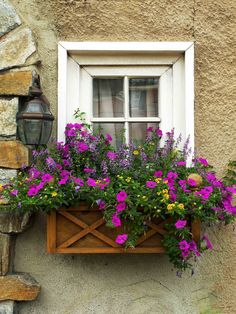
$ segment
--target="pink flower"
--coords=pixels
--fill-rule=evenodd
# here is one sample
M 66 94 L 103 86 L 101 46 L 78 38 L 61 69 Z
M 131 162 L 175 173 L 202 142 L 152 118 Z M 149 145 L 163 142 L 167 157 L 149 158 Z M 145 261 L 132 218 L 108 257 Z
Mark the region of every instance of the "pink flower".
M 121 221 L 119 217 L 118 218 L 117 213 L 114 213 L 112 216 L 112 224 L 116 227 L 120 227 L 121 225 Z
M 197 161 L 203 165 L 204 166 L 208 166 L 209 165 L 207 160 L 203 158 L 199 157 L 201 158 L 197 158 Z
M 94 179 L 90 178 L 88 178 L 87 183 L 88 186 L 95 187 L 96 185 L 96 181 Z
M 155 171 L 154 174 L 155 177 L 162 177 L 162 173 L 163 174 L 161 170 L 159 171 Z
M 41 173 L 40 174 L 40 170 L 39 172 L 36 168 L 31 168 L 29 171 L 30 177 L 31 179 L 35 179 L 39 177 Z
M 118 194 L 117 192 L 116 198 L 118 202 L 124 202 L 126 199 L 128 195 L 127 194 L 123 189 L 122 192 L 121 190 Z
M 146 131 L 148 132 L 152 132 L 153 131 L 153 127 L 148 127 Z
M 88 146 L 88 145 L 83 142 L 80 142 L 77 146 L 78 152 L 83 153 L 81 152 L 87 151 L 89 147 Z
M 106 204 L 105 203 L 103 200 L 100 199 L 96 201 L 97 205 L 98 205 L 100 210 L 104 209 Z
M 126 209 L 126 203 L 122 202 L 123 203 L 120 203 L 116 205 L 116 209 L 118 213 Z
M 189 245 L 187 241 L 185 240 L 181 240 L 183 241 L 179 242 L 179 246 L 180 250 L 189 250 Z
M 96 170 L 91 168 L 84 168 L 84 172 L 87 173 L 92 173 L 96 172 Z
M 84 186 L 84 184 L 83 180 L 79 178 L 73 177 L 73 179 L 74 183 L 79 185 L 80 186 Z
M 112 140 L 112 138 L 110 134 L 106 134 L 106 136 L 105 137 L 108 142 L 111 142 Z
M 126 234 L 120 234 L 122 235 L 118 235 L 115 241 L 116 243 L 120 245 L 124 244 L 127 240 L 128 239 L 128 235 Z
M 206 242 L 206 245 L 209 250 L 213 250 L 213 245 L 209 239 L 207 235 L 204 235 L 202 239 L 203 240 Z
M 180 166 L 186 166 L 186 162 L 184 161 L 180 161 L 175 163 L 177 164 L 175 165 Z
M 107 153 L 107 157 L 112 160 L 116 159 L 117 155 L 115 152 L 110 151 Z
M 158 128 L 156 131 L 157 136 L 162 137 L 163 133 L 161 129 Z
M 196 181 L 194 179 L 190 178 L 187 180 L 187 183 L 192 187 L 196 187 L 197 185 Z
M 175 226 L 177 229 L 181 229 L 185 227 L 187 223 L 187 221 L 185 220 L 178 220 L 175 224 Z
M 64 177 L 60 180 L 59 180 L 58 184 L 61 185 L 65 185 L 67 182 L 69 178 L 70 177 L 66 176 Z
M 183 250 L 181 253 L 183 258 L 185 259 L 189 256 L 190 252 L 189 250 Z
M 27 193 L 28 196 L 34 196 L 38 194 L 39 190 L 35 185 L 34 185 L 30 186 L 30 187 Z
M 17 196 L 18 194 L 18 190 L 16 189 L 13 190 L 9 193 L 14 196 Z
M 49 182 L 53 180 L 53 176 L 49 175 L 51 174 L 45 173 L 47 174 L 42 175 L 42 182 Z
M 147 181 L 146 184 L 147 187 L 150 188 L 155 188 L 157 185 L 157 183 L 153 181 Z

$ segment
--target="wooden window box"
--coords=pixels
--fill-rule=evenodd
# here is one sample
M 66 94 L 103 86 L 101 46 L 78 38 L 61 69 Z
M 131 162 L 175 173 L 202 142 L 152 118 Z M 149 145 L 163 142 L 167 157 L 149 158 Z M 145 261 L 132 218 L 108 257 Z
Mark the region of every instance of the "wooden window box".
M 125 248 L 119 245 L 115 242 L 116 236 L 122 232 L 122 230 L 118 228 L 113 229 L 106 226 L 102 213 L 98 208 L 92 208 L 85 204 L 80 204 L 79 206 L 75 206 L 57 211 L 53 211 L 47 218 L 47 251 L 50 253 L 70 253 L 74 254 L 93 253 L 164 253 L 165 250 L 162 244 L 163 235 L 167 233 L 167 231 L 164 227 L 167 221 L 159 219 L 155 221 L 147 222 L 148 228 L 147 232 L 138 239 L 136 248 Z M 193 239 L 198 243 L 200 236 L 200 224 L 197 220 L 192 223 L 192 229 Z

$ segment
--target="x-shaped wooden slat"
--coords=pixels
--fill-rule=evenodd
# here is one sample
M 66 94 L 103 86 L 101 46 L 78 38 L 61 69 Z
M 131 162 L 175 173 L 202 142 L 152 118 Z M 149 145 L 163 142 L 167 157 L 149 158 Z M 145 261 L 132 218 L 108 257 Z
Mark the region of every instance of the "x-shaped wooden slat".
M 137 244 L 138 245 L 142 243 L 155 234 L 158 233 L 162 235 L 166 234 L 166 230 L 163 228 L 150 221 L 151 222 L 147 222 L 147 224 L 151 229 L 138 239 Z
M 105 223 L 104 219 L 102 218 L 96 221 L 91 225 L 87 225 L 87 224 L 76 217 L 65 211 L 61 211 L 58 213 L 63 216 L 77 225 L 83 228 L 83 230 L 73 236 L 58 246 L 59 250 L 61 248 L 66 248 L 85 236 L 90 233 L 92 234 L 104 242 L 108 244 L 113 247 L 119 247 L 119 245 L 114 241 L 108 237 L 97 230 L 94 230 L 103 224 Z

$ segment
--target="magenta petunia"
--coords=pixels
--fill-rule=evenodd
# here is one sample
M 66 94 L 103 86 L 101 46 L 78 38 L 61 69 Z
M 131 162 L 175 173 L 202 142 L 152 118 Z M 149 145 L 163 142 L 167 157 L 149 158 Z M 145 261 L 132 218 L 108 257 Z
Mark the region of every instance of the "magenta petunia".
M 13 190 L 9 193 L 14 196 L 17 196 L 19 191 L 16 189 Z
M 128 239 L 128 235 L 126 234 L 120 234 L 122 235 L 118 235 L 116 238 L 115 242 L 120 245 L 124 244 L 127 240 Z
M 104 201 L 102 199 L 98 199 L 96 202 L 100 210 L 103 210 L 104 209 L 106 205 Z
M 148 127 L 146 131 L 148 132 L 152 132 L 153 131 L 153 127 Z
M 112 136 L 110 134 L 106 134 L 105 137 L 107 141 L 111 142 L 112 140 Z
M 120 227 L 121 225 L 121 220 L 117 215 L 117 213 L 114 213 L 112 216 L 112 224 L 116 227 Z
M 128 195 L 127 194 L 123 189 L 121 192 L 120 190 L 120 192 L 116 194 L 116 198 L 118 202 L 124 202 L 126 199 Z
M 187 222 L 186 220 L 179 220 L 175 223 L 175 227 L 178 229 L 182 229 L 186 226 Z
M 42 176 L 42 182 L 49 182 L 53 180 L 53 176 L 47 173 L 43 175 Z
M 187 241 L 185 240 L 183 240 L 179 242 L 179 246 L 180 250 L 189 250 L 189 245 Z
M 180 166 L 186 166 L 186 162 L 184 161 L 179 161 L 175 163 L 177 164 L 175 165 Z
M 67 182 L 69 178 L 70 177 L 66 176 L 64 177 L 60 180 L 58 182 L 59 185 L 65 185 Z
M 157 185 L 157 183 L 153 181 L 147 181 L 146 184 L 147 187 L 150 188 L 155 188 Z
M 117 154 L 114 152 L 110 151 L 107 153 L 107 157 L 112 160 L 116 159 L 117 158 Z
M 158 128 L 156 131 L 156 133 L 158 137 L 162 137 L 163 133 L 161 129 Z
M 93 173 L 97 171 L 94 169 L 85 167 L 84 170 L 85 173 Z
M 116 209 L 118 213 L 126 209 L 126 203 L 122 202 L 123 203 L 119 203 L 116 205 Z
M 196 187 L 197 186 L 197 182 L 193 179 L 192 178 L 188 178 L 187 183 L 192 187 Z
M 95 187 L 97 185 L 95 180 L 91 178 L 88 178 L 87 183 L 87 185 L 91 187 Z
M 29 171 L 30 177 L 32 179 L 37 179 L 40 175 L 42 173 L 35 168 L 31 168 Z
M 34 185 L 30 186 L 30 187 L 27 193 L 28 196 L 34 196 L 38 194 L 39 190 L 35 185 Z
M 163 173 L 160 169 L 159 171 L 155 171 L 154 174 L 154 176 L 159 178 L 162 177 Z
M 204 166 L 208 166 L 209 165 L 207 160 L 204 158 L 200 158 L 202 157 L 198 158 L 197 157 L 197 161 L 203 165 Z
M 202 239 L 203 240 L 206 242 L 206 245 L 209 250 L 213 250 L 213 245 L 209 239 L 207 235 L 204 235 Z
M 79 185 L 80 186 L 84 186 L 84 181 L 83 180 L 79 178 L 73 177 L 73 179 L 74 183 Z
M 77 148 L 79 153 L 81 153 L 88 150 L 89 148 L 87 144 L 83 142 L 79 142 L 81 143 L 78 143 Z

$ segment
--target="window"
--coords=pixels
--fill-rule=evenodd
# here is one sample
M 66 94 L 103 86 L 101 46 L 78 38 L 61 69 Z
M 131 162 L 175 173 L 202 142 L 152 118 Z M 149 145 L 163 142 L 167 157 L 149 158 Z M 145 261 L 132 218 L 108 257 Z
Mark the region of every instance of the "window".
M 86 117 L 93 125 L 95 129 L 101 126 L 105 132 L 113 134 L 114 144 L 119 145 L 122 139 L 121 132 L 125 129 L 123 138 L 128 143 L 130 139 L 137 141 L 143 141 L 145 134 L 145 130 L 150 126 L 159 126 L 165 133 L 174 127 L 177 135 L 181 133 L 185 140 L 189 134 L 191 138 L 191 147 L 193 147 L 194 122 L 193 75 L 193 43 L 183 42 L 130 43 L 118 42 L 114 43 L 108 42 L 59 42 L 59 53 L 58 102 L 58 140 L 64 140 L 64 128 L 67 123 L 74 120 L 73 113 L 78 108 L 86 113 Z

